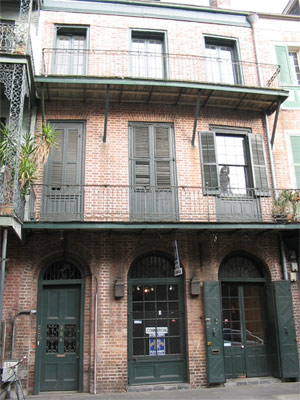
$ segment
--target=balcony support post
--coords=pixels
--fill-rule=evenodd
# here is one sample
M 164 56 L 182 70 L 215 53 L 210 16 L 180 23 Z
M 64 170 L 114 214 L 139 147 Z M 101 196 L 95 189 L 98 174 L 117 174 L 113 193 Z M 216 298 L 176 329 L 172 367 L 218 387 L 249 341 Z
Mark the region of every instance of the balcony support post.
M 107 123 L 109 107 L 109 103 L 110 89 L 110 85 L 108 84 L 106 88 L 106 94 L 105 111 L 104 129 L 103 137 L 103 141 L 105 144 L 106 140 L 107 124 Z
M 195 142 L 195 138 L 197 126 L 197 122 L 199 114 L 200 108 L 201 90 L 200 88 L 198 91 L 198 93 L 196 106 L 195 115 L 193 131 L 192 141 L 191 142 L 194 147 Z
M 275 137 L 277 125 L 279 113 L 280 108 L 281 104 L 281 102 L 279 99 L 277 106 L 275 117 L 273 128 L 271 142 L 272 149 L 273 148 Z
M 265 125 L 267 140 L 268 153 L 270 161 L 271 172 L 272 184 L 273 189 L 273 193 L 274 199 L 276 196 L 276 191 L 277 185 L 276 181 L 274 163 L 272 149 L 270 138 L 269 129 L 269 123 L 267 114 L 265 111 L 264 115 L 265 121 Z

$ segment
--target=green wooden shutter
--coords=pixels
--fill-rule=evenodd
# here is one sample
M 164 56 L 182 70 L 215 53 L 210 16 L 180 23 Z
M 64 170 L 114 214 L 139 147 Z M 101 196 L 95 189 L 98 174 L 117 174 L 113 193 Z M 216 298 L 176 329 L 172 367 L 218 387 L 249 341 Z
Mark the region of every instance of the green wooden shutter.
M 253 181 L 256 194 L 262 196 L 268 196 L 269 192 L 268 188 L 269 188 L 268 182 L 267 171 L 264 149 L 263 140 L 263 136 L 250 134 L 249 137 L 250 150 L 252 165 Z
M 273 285 L 270 281 L 265 284 L 265 291 L 267 307 L 267 337 L 266 344 L 268 349 L 269 357 L 269 361 L 270 367 L 272 374 L 272 376 L 280 378 L 280 360 L 279 347 L 277 326 L 277 322 L 275 305 L 274 298 L 274 290 Z
M 216 153 L 215 138 L 215 132 L 209 131 L 205 131 L 203 132 L 199 132 L 200 145 L 202 168 L 202 177 L 204 192 L 207 193 L 216 193 L 219 186 L 219 178 Z
M 167 188 L 171 186 L 171 169 L 170 164 L 172 161 L 170 155 L 170 146 L 169 127 L 161 127 L 157 126 L 159 127 L 155 127 L 155 156 L 154 154 L 155 160 L 155 166 L 156 184 L 158 187 L 162 187 Z
M 291 291 L 291 281 L 276 281 L 273 282 L 276 313 L 280 354 L 281 372 L 281 378 L 285 379 L 290 378 L 299 378 L 299 365 L 297 343 L 293 310 L 293 303 Z
M 290 67 L 288 51 L 288 48 L 285 46 L 275 46 L 275 49 L 277 57 L 278 64 L 280 65 L 280 79 L 281 83 L 283 86 L 287 85 L 291 85 L 293 81 L 292 77 L 292 73 Z
M 133 175 L 133 184 L 137 186 L 144 187 L 148 187 L 151 185 L 150 178 L 151 173 L 150 168 L 150 146 L 149 127 L 141 126 L 137 126 L 132 128 L 132 132 L 133 138 L 132 137 L 133 149 L 133 158 L 134 158 L 132 171 Z
M 296 187 L 299 188 L 300 188 L 300 137 L 299 135 L 297 136 L 290 136 L 291 150 L 292 151 L 293 165 L 296 183 Z
M 224 358 L 223 353 L 222 315 L 220 293 L 220 283 L 216 281 L 212 281 L 208 282 L 204 282 L 203 288 L 205 320 L 206 336 L 207 371 L 207 379 L 209 384 L 220 383 L 225 382 Z
M 63 162 L 64 135 L 64 129 L 56 129 L 56 132 L 58 132 L 57 141 L 57 146 L 51 149 L 49 155 L 47 163 L 49 165 L 48 172 L 46 179 L 46 183 L 50 183 L 54 186 L 62 184 Z

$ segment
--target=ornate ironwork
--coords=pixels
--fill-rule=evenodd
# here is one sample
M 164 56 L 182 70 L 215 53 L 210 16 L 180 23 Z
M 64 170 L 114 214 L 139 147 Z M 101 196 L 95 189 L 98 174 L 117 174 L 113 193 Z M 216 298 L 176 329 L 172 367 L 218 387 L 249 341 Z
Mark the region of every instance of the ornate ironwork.
M 232 257 L 226 261 L 221 265 L 219 273 L 219 279 L 228 278 L 235 278 L 233 279 L 239 278 L 243 279 L 252 278 L 265 278 L 261 267 L 256 263 L 250 259 L 246 257 L 241 255 L 242 256 L 236 256 Z
M 43 279 L 46 280 L 61 280 L 80 279 L 82 278 L 81 273 L 77 266 L 69 262 L 65 261 L 62 260 L 54 263 L 49 266 L 45 272 L 44 275 Z
M 132 265 L 130 272 L 130 278 L 166 278 L 170 277 L 174 278 L 174 263 L 167 258 L 161 255 L 154 254 L 150 254 L 139 259 Z
M 57 353 L 58 353 L 59 333 L 59 325 L 57 324 L 47 324 L 46 341 L 46 353 L 50 354 Z
M 76 325 L 67 324 L 65 325 L 64 334 L 64 353 L 76 353 L 77 342 L 76 339 Z

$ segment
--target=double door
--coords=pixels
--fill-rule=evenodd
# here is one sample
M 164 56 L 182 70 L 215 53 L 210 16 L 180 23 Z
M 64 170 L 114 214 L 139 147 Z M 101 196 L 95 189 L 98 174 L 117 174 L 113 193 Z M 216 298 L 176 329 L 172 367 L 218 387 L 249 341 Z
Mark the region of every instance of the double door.
M 269 369 L 267 348 L 266 343 L 266 333 L 265 312 L 263 304 L 263 286 L 256 284 L 243 284 L 223 283 L 221 287 L 222 297 L 222 317 L 223 337 L 225 368 L 226 378 L 265 376 L 270 373 Z

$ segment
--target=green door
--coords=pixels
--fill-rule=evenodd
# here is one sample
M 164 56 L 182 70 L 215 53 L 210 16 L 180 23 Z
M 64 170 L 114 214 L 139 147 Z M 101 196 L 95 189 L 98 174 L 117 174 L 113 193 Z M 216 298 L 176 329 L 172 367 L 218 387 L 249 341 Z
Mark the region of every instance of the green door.
M 41 337 L 40 349 L 41 353 L 40 391 L 67 391 L 79 389 L 79 351 L 80 345 L 79 341 L 80 323 L 80 317 L 81 287 L 76 285 L 60 286 L 44 286 L 42 294 L 42 310 Z
M 182 276 L 174 277 L 174 264 L 166 258 L 155 255 L 140 259 L 131 270 L 128 283 L 128 381 L 130 385 L 169 382 L 182 382 L 186 380 L 185 322 L 183 281 Z
M 257 284 L 246 284 L 222 283 L 222 302 L 223 336 L 225 367 L 226 378 L 250 377 L 259 376 L 266 376 L 270 373 L 269 368 L 265 329 L 265 311 L 263 305 L 263 292 L 264 286 Z

